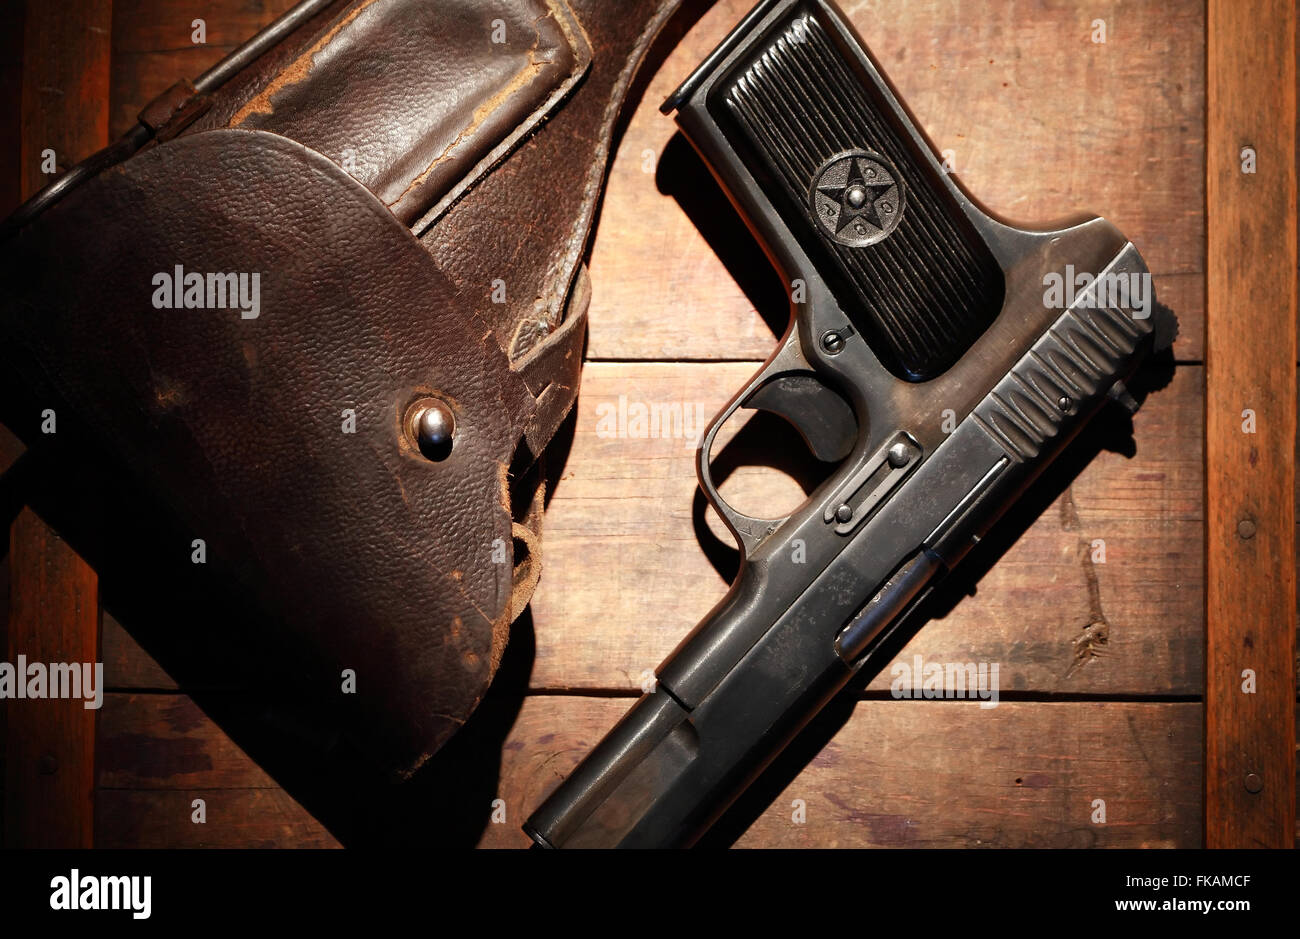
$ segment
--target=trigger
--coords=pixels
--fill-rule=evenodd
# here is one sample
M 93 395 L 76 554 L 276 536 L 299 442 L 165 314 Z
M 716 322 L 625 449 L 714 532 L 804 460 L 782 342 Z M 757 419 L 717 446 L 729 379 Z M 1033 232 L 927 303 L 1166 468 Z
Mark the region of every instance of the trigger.
M 858 434 L 857 421 L 850 406 L 835 392 L 810 375 L 785 375 L 768 382 L 744 400 L 743 407 L 768 411 L 784 418 L 799 432 L 816 458 L 824 462 L 837 462 L 848 456 L 852 450 Z

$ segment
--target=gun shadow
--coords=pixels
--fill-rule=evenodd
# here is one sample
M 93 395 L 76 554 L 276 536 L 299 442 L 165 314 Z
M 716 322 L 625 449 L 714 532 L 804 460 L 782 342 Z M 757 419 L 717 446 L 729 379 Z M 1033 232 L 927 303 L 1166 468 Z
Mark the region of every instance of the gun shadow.
M 928 621 L 947 617 L 964 597 L 975 595 L 980 581 L 1006 552 L 1063 493 L 1098 454 L 1105 450 L 1131 458 L 1137 453 L 1131 416 L 1119 407 L 1107 407 L 1081 431 L 962 562 L 921 604 L 884 638 L 849 684 L 813 719 L 699 841 L 699 848 L 728 848 L 768 809 L 848 721 L 871 681 L 887 667 Z M 788 298 L 768 259 L 699 156 L 679 132 L 665 149 L 656 178 L 661 192 L 674 198 L 704 237 L 773 333 L 773 345 L 786 330 L 790 315 Z M 835 468 L 814 459 L 795 431 L 783 419 L 758 411 L 712 459 L 713 480 L 719 487 L 742 466 L 773 467 L 794 477 L 809 495 Z M 714 568 L 730 582 L 738 571 L 741 556 L 734 545 L 719 539 L 707 523 L 708 503 L 698 490 L 691 509 L 696 536 Z M 1151 357 L 1127 385 L 1138 402 L 1173 380 L 1173 354 L 1167 349 Z M 1157 303 L 1157 315 L 1166 323 L 1173 323 L 1173 312 Z

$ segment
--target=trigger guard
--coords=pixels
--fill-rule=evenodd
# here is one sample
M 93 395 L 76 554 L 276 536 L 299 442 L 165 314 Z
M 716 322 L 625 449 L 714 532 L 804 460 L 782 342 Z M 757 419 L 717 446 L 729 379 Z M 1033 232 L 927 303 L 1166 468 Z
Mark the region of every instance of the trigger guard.
M 789 517 L 770 519 L 750 516 L 735 509 L 722 497 L 713 482 L 711 474 L 710 458 L 713 440 L 717 430 L 740 408 L 738 400 L 727 408 L 717 419 L 702 443 L 699 452 L 698 472 L 700 484 L 709 503 L 720 516 L 737 541 L 743 555 L 748 556 Z
M 757 518 L 740 512 L 729 505 L 720 494 L 713 482 L 711 472 L 711 452 L 717 433 L 730 417 L 767 384 L 784 376 L 811 373 L 811 369 L 801 350 L 796 329 L 791 329 L 778 349 L 759 372 L 736 394 L 708 428 L 697 451 L 697 477 L 707 499 L 737 540 L 743 555 L 748 556 L 782 524 L 788 519 L 789 515 L 779 518 Z

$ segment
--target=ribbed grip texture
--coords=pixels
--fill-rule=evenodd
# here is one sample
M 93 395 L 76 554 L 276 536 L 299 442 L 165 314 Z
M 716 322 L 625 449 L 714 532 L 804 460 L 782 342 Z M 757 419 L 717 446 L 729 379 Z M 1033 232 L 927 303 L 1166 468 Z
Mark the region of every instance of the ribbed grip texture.
M 895 118 L 877 106 L 878 95 L 861 71 L 847 61 L 814 14 L 801 11 L 767 42 L 762 52 L 720 86 L 727 111 L 738 133 L 737 149 L 761 184 L 779 189 L 784 202 L 782 213 L 795 236 L 810 249 L 813 257 L 832 261 L 822 271 L 847 314 L 885 364 L 902 377 L 915 380 L 933 378 L 957 360 L 995 318 L 1004 299 L 1002 274 L 991 254 L 929 171 L 917 167 L 913 146 L 902 139 Z M 896 230 L 882 241 L 863 247 L 844 246 L 823 235 L 808 208 L 809 191 L 826 161 L 849 150 L 867 150 L 887 157 L 903 177 L 907 205 Z

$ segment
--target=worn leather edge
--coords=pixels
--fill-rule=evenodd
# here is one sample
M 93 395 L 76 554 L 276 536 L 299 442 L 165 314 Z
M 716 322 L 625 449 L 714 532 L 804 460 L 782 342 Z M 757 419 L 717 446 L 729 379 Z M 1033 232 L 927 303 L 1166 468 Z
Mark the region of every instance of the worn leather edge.
M 566 303 L 591 236 L 597 208 L 602 197 L 608 172 L 614 127 L 626 104 L 626 95 L 659 33 L 680 8 L 683 0 L 665 0 L 654 17 L 646 24 L 614 85 L 600 123 L 599 142 L 584 185 L 582 202 L 559 257 L 549 266 L 537 304 L 548 323 L 562 323 Z M 539 339 L 520 329 L 510 340 L 507 348 L 512 362 L 523 360 L 535 349 L 548 343 L 558 341 L 563 332 L 559 330 Z
M 241 127 L 252 115 L 261 113 L 270 114 L 274 112 L 273 98 L 281 90 L 305 80 L 310 76 L 316 55 L 330 44 L 334 38 L 376 2 L 376 0 L 360 0 L 340 12 L 332 22 L 312 38 L 309 44 L 281 69 L 275 73 L 232 115 L 226 126 L 231 129 L 264 129 Z
M 501 90 L 487 115 L 476 115 L 450 147 L 411 179 L 398 197 L 392 201 L 380 196 L 394 215 L 418 234 L 426 230 L 480 179 L 499 163 L 567 97 L 589 70 L 593 57 L 588 37 L 565 0 L 541 0 L 565 39 L 573 61 L 569 74 L 522 119 L 510 119 L 508 111 L 515 97 L 531 85 L 526 80 Z M 363 0 L 342 12 L 287 64 L 270 77 L 229 119 L 227 126 L 233 129 L 253 129 L 242 126 L 255 114 L 272 113 L 275 95 L 287 87 L 309 80 L 315 58 L 376 1 Z M 486 130 L 492 135 L 501 134 L 500 140 L 487 154 L 466 170 L 432 206 L 419 215 L 427 202 L 429 189 L 438 187 L 431 177 L 437 168 L 454 155 L 463 142 Z M 515 79 L 527 77 L 531 63 Z M 513 123 L 513 129 L 506 129 L 507 122 Z M 273 133 L 275 128 L 259 128 Z
M 556 21 L 568 40 L 575 58 L 575 65 L 569 77 L 563 82 L 473 167 L 422 216 L 409 224 L 417 236 L 428 230 L 440 217 L 515 149 L 574 89 L 591 68 L 592 50 L 586 33 L 564 0 L 544 0 Z M 401 217 L 400 201 L 393 206 L 394 213 Z M 499 113 L 506 106 L 503 100 L 496 109 Z
M 538 345 L 512 367 L 523 379 L 536 400 L 536 410 L 524 428 L 524 436 L 532 454 L 539 456 L 576 402 L 580 381 L 588 313 L 592 292 L 590 278 L 586 266 L 582 265 L 579 269 L 562 324 L 545 343 Z

